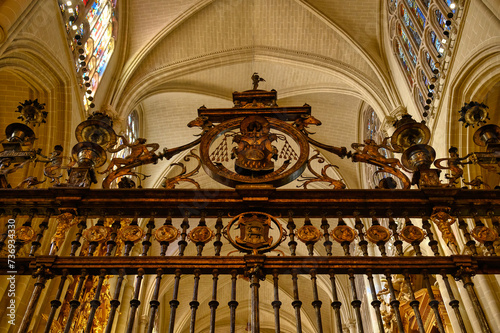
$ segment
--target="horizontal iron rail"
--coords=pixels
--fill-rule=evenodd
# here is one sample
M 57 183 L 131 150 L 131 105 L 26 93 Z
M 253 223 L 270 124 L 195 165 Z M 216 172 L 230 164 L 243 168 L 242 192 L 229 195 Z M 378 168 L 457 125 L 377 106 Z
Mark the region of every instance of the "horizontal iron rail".
M 0 189 L 0 212 L 9 213 L 16 209 L 23 213 L 27 213 L 34 208 L 41 214 L 51 210 L 56 214 L 66 210 L 76 210 L 80 215 L 97 216 L 104 213 L 108 216 L 152 216 L 163 217 L 169 215 L 173 217 L 183 216 L 187 210 L 193 215 L 198 215 L 202 211 L 208 216 L 217 216 L 221 212 L 232 215 L 251 210 L 258 210 L 278 216 L 288 216 L 288 211 L 293 209 L 295 217 L 307 214 L 311 217 L 335 216 L 340 209 L 344 217 L 352 217 L 356 212 L 361 217 L 369 217 L 371 211 L 375 210 L 379 214 L 385 214 L 389 208 L 395 217 L 402 216 L 407 213 L 409 217 L 419 217 L 423 214 L 430 215 L 435 206 L 446 206 L 466 217 L 475 214 L 485 217 L 489 210 L 496 216 L 500 215 L 500 190 L 471 190 L 455 188 L 433 188 L 409 190 L 282 190 L 260 185 L 258 186 L 243 186 L 228 190 L 175 190 L 153 189 L 96 189 L 74 188 L 26 189 L 21 190 L 9 189 Z
M 309 274 L 311 270 L 315 270 L 317 274 L 327 274 L 332 270 L 337 274 L 346 274 L 350 272 L 357 274 L 365 274 L 369 268 L 373 274 L 383 274 L 388 271 L 392 274 L 400 274 L 407 270 L 411 274 L 421 274 L 425 270 L 430 274 L 454 274 L 460 269 L 469 268 L 477 274 L 500 274 L 500 257 L 472 256 L 463 255 L 442 257 L 378 257 L 320 256 L 316 257 L 302 256 L 291 257 L 255 255 L 228 257 L 213 256 L 153 257 L 86 257 L 40 256 L 25 258 L 16 258 L 16 274 L 29 275 L 34 273 L 37 268 L 44 267 L 50 270 L 53 274 L 61 275 L 63 269 L 67 269 L 70 274 L 78 275 L 84 267 L 89 274 L 99 275 L 99 269 L 105 269 L 111 274 L 118 274 L 119 269 L 125 269 L 127 274 L 136 274 L 138 269 L 143 269 L 146 274 L 155 274 L 160 267 L 164 274 L 174 274 L 178 268 L 184 274 L 193 274 L 194 270 L 200 270 L 202 274 L 212 274 L 215 268 L 221 274 L 229 274 L 234 270 L 243 275 L 248 269 L 260 265 L 266 274 L 272 274 L 273 270 L 277 270 L 281 274 L 289 274 L 294 270 L 301 274 Z M 0 275 L 7 275 L 9 271 L 6 258 L 0 258 Z

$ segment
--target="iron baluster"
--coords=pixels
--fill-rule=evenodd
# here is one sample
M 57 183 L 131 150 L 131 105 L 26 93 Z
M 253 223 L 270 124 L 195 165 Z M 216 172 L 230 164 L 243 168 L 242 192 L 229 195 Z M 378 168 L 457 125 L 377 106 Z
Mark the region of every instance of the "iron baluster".
M 158 301 L 161 282 L 163 270 L 161 269 L 157 269 L 157 273 L 155 281 L 155 285 L 153 294 L 152 298 L 150 302 L 150 311 L 148 324 L 146 332 L 148 333 L 152 333 L 154 328 L 154 323 L 157 311 L 160 304 L 160 302 Z
M 112 331 L 114 320 L 118 306 L 120 305 L 119 297 L 120 297 L 122 283 L 124 278 L 125 273 L 125 269 L 120 269 L 115 288 L 115 292 L 114 293 L 113 298 L 110 302 L 110 310 L 108 319 L 106 327 L 104 333 L 111 333 Z
M 132 333 L 134 327 L 133 327 L 135 319 L 135 315 L 139 306 L 141 302 L 139 300 L 140 291 L 144 273 L 144 270 L 141 268 L 139 268 L 136 277 L 135 287 L 133 299 L 130 302 L 130 306 L 128 320 L 126 328 L 126 332 L 128 333 Z

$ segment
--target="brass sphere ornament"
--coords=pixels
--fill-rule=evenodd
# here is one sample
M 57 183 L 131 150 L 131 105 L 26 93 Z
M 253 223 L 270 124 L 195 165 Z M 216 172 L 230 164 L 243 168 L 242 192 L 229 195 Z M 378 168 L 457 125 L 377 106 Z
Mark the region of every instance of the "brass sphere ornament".
M 404 166 L 408 169 L 414 171 L 425 169 L 429 169 L 436 157 L 436 153 L 434 149 L 430 146 L 425 144 L 420 144 L 418 145 L 414 145 L 405 150 L 402 156 L 401 161 Z
M 101 112 L 94 112 L 89 118 L 78 125 L 75 131 L 76 139 L 77 137 L 78 142 L 91 142 L 97 144 L 102 147 L 106 148 L 107 146 L 112 145 L 116 142 L 116 134 L 112 127 L 113 123 L 110 117 L 105 114 Z
M 399 152 L 402 152 L 414 145 L 425 145 L 429 142 L 431 137 L 429 128 L 426 126 L 424 120 L 420 123 L 416 122 L 410 115 L 406 114 L 399 120 L 395 122 L 396 131 L 394 133 L 391 138 L 391 144 L 394 149 Z

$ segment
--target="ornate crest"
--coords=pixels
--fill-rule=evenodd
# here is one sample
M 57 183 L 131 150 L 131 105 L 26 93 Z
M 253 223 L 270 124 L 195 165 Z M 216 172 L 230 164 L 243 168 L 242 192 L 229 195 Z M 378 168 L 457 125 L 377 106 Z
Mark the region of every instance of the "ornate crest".
M 249 116 L 242 121 L 240 127 L 241 133 L 234 136 L 233 141 L 239 145 L 233 149 L 231 156 L 236 159 L 235 164 L 235 169 L 238 174 L 247 175 L 251 175 L 255 173 L 258 175 L 268 173 L 274 171 L 274 164 L 271 160 L 272 158 L 277 159 L 278 150 L 271 143 L 277 140 L 276 134 L 270 133 L 270 124 L 264 117 L 258 116 Z
M 234 246 L 244 252 L 257 254 L 267 252 L 277 247 L 282 240 L 285 234 L 284 231 L 279 223 L 275 218 L 268 214 L 259 212 L 248 212 L 236 216 L 228 225 L 224 232 L 225 235 L 231 243 Z M 231 235 L 233 226 L 240 231 L 239 236 L 234 237 Z M 270 236 L 270 230 L 274 230 L 280 233 L 274 242 L 274 236 Z M 276 229 L 272 228 L 273 223 L 278 228 Z

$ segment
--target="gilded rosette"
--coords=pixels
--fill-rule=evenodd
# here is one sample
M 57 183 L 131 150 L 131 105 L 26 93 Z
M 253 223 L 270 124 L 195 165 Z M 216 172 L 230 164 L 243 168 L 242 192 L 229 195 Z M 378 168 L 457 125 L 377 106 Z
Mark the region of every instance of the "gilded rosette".
M 16 228 L 15 231 L 15 238 L 17 242 L 26 243 L 27 243 L 33 240 L 35 236 L 35 232 L 32 227 L 28 226 L 21 226 L 23 227 Z
M 192 242 L 197 243 L 206 243 L 210 241 L 213 237 L 213 231 L 208 228 L 209 227 L 203 226 L 198 226 L 193 229 L 192 229 L 188 235 L 188 237 Z
M 179 230 L 174 227 L 170 225 L 164 225 L 156 230 L 154 235 L 156 240 L 159 242 L 166 242 L 170 243 L 177 239 L 179 236 Z
M 419 243 L 424 239 L 426 235 L 424 231 L 420 228 L 412 225 L 408 225 L 403 228 L 400 233 L 400 237 L 406 242 L 410 243 L 419 242 Z
M 299 240 L 305 243 L 312 243 L 316 242 L 320 239 L 322 235 L 319 229 L 314 226 L 310 225 L 305 225 L 303 226 L 297 230 L 297 236 Z
M 473 229 L 471 233 L 474 238 L 475 239 L 482 244 L 486 242 L 491 242 L 495 241 L 498 237 L 498 233 L 494 230 L 484 226 L 478 226 Z
M 111 229 L 109 227 L 99 226 L 97 225 L 85 230 L 82 235 L 88 242 L 98 242 L 100 243 L 106 241 L 110 233 Z
M 341 225 L 336 227 L 332 230 L 330 234 L 332 238 L 336 241 L 340 243 L 347 242 L 351 243 L 355 238 L 357 236 L 357 232 L 353 229 L 350 227 L 346 225 Z
M 367 229 L 366 236 L 369 241 L 373 243 L 383 242 L 387 242 L 390 238 L 391 235 L 389 230 L 387 228 L 380 225 L 374 225 Z
M 134 242 L 134 243 L 138 241 L 143 237 L 144 233 L 144 232 L 139 226 L 135 225 L 130 225 L 125 227 L 120 230 L 120 238 L 124 241 Z

